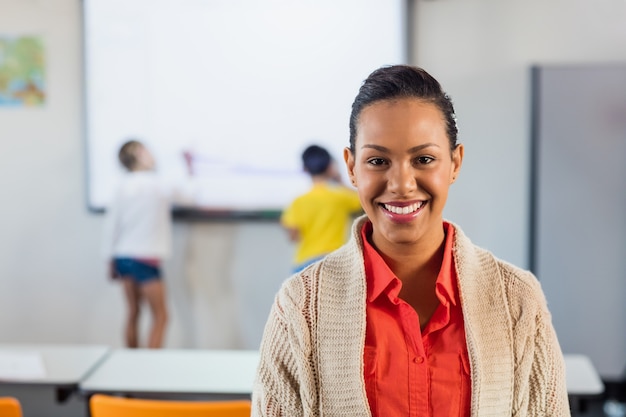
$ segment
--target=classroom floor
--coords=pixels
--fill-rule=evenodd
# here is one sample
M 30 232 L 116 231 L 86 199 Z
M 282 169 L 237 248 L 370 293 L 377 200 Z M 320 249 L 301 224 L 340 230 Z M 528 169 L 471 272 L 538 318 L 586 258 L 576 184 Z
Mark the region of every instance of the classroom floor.
M 613 414 L 606 414 L 603 409 L 605 403 L 603 399 L 598 400 L 594 400 L 588 402 L 586 410 L 578 413 L 572 413 L 572 417 L 622 417 L 625 415 Z
M 595 398 L 586 400 L 583 404 L 584 408 L 577 413 L 573 409 L 572 413 L 572 417 L 622 417 L 626 416 L 626 381 L 604 381 L 605 387 L 605 391 L 603 395 Z M 607 401 L 609 399 L 613 406 L 606 407 Z M 613 410 L 613 414 L 606 413 Z
M 597 400 L 595 401 L 589 402 L 587 410 L 584 411 L 577 414 L 575 413 L 572 414 L 572 417 L 607 417 L 603 411 L 603 401 Z
M 604 395 L 597 399 L 592 401 L 588 401 L 587 406 L 586 414 L 578 414 L 582 417 L 622 417 L 626 416 L 626 380 L 614 381 L 608 381 L 604 381 L 605 388 Z M 607 400 L 613 404 L 607 407 Z M 577 417 L 574 413 L 572 417 Z M 609 414 L 610 410 L 614 413 Z

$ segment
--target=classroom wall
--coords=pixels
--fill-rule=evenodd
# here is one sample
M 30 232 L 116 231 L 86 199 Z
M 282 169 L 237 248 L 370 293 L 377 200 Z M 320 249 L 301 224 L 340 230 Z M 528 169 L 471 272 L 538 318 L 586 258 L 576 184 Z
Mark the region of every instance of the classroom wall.
M 490 249 L 503 258 L 522 266 L 528 266 L 530 149 L 530 66 L 546 64 L 581 64 L 626 62 L 626 2 L 622 0 L 575 1 L 567 0 L 531 0 L 511 1 L 489 0 L 441 0 L 418 2 L 415 24 L 416 62 L 435 74 L 449 92 L 456 104 L 461 140 L 466 147 L 464 167 L 448 202 L 448 216 L 458 222 L 475 242 Z M 586 311 L 576 325 L 556 320 L 555 326 L 567 352 L 589 354 L 603 377 L 619 378 L 626 367 L 626 354 L 620 349 L 624 344 L 624 333 L 613 329 L 626 329 L 626 317 L 616 314 L 610 315 L 611 326 L 601 326 L 607 317 L 585 299 L 570 299 L 553 290 L 548 297 L 549 307 L 555 311 L 567 311 L 566 306 L 575 303 Z M 593 278 L 600 289 L 625 295 L 626 286 L 615 287 L 613 278 L 600 275 Z M 594 328 L 594 342 L 582 347 L 567 341 L 580 340 L 581 336 L 569 333 L 583 331 Z M 587 287 L 592 284 L 573 281 L 567 276 L 560 285 Z M 623 311 L 618 303 L 611 311 Z
M 82 91 L 80 5 L 78 0 L 0 0 L 0 34 L 42 34 L 46 45 L 48 102 L 40 109 L 0 109 L 0 186 L 3 192 L 0 222 L 0 341 L 89 342 L 122 345 L 121 325 L 124 306 L 120 288 L 107 280 L 99 252 L 102 216 L 86 211 L 82 127 Z M 524 0 L 459 0 L 415 1 L 412 38 L 414 62 L 425 67 L 441 81 L 456 103 L 462 142 L 466 145 L 466 157 L 462 173 L 451 193 L 445 216 L 460 224 L 473 241 L 494 251 L 500 257 L 526 267 L 528 255 L 529 135 L 529 67 L 532 63 L 613 61 L 626 59 L 626 3 L 622 0 L 598 0 L 591 2 Z M 167 341 L 168 347 L 257 347 L 272 296 L 288 273 L 292 248 L 281 228 L 274 222 L 197 222 L 175 224 L 176 254 L 166 268 L 172 315 Z

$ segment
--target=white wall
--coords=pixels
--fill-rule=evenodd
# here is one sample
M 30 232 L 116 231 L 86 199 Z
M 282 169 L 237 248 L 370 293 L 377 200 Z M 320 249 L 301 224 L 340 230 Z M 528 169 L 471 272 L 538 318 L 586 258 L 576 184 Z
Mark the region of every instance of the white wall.
M 486 247 L 501 257 L 524 267 L 528 267 L 530 150 L 530 67 L 536 64 L 614 62 L 626 62 L 626 0 L 573 1 L 569 0 L 524 0 L 512 1 L 490 0 L 439 0 L 417 2 L 415 23 L 416 63 L 431 72 L 440 80 L 455 102 L 460 130 L 460 139 L 466 146 L 465 163 L 447 207 L 447 216 L 461 225 L 474 242 Z M 603 376 L 620 376 L 626 362 L 626 353 L 606 354 L 612 348 L 623 343 L 611 343 L 617 338 L 623 338 L 623 332 L 612 332 L 607 327 L 594 349 L 579 352 L 580 346 L 565 345 L 564 350 L 589 354 Z M 598 326 L 607 317 L 596 317 L 593 306 L 582 303 L 580 307 L 588 309 L 585 320 L 574 327 L 581 331 L 590 326 Z M 577 301 L 558 298 L 558 294 L 547 300 L 552 309 Z M 626 317 L 610 317 L 613 328 L 626 329 Z M 606 360 L 617 356 L 624 359 L 620 364 Z M 567 327 L 555 322 L 557 330 L 567 331 Z M 562 285 L 577 285 L 565 280 Z M 620 289 L 604 288 L 609 291 Z
M 40 109 L 0 109 L 0 188 L 3 192 L 0 222 L 0 341 L 91 342 L 121 345 L 122 290 L 105 278 L 103 261 L 99 257 L 101 216 L 86 212 L 82 128 L 80 5 L 79 0 L 0 0 L 0 34 L 40 34 L 44 38 L 47 54 L 47 105 Z M 415 2 L 415 62 L 435 74 L 452 96 L 457 106 L 462 141 L 466 146 L 466 158 L 461 177 L 452 190 L 446 216 L 460 224 L 475 242 L 516 264 L 527 266 L 529 187 L 529 67 L 532 63 L 626 61 L 626 2 L 622 0 L 569 1 L 561 0 L 441 0 Z M 166 344 L 171 347 L 256 347 L 272 297 L 281 281 L 288 275 L 291 246 L 276 223 L 207 223 L 176 224 L 177 257 L 166 269 L 173 318 Z

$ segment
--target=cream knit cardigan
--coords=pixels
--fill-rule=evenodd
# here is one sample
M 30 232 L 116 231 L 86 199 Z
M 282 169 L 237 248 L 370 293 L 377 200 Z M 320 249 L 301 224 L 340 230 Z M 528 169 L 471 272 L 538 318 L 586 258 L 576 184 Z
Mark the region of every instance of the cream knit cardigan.
M 252 416 L 312 417 L 371 416 L 365 389 L 363 370 L 363 357 L 366 323 L 366 285 L 360 231 L 365 219 L 364 215 L 354 223 L 350 241 L 324 259 L 292 277 L 283 284 L 277 295 L 266 325 L 261 346 L 261 356 L 252 396 L 253 406 Z M 452 224 L 455 230 L 453 251 L 464 318 L 471 373 L 471 417 L 536 416 L 558 417 L 570 415 L 565 379 L 564 362 L 540 285 L 532 274 L 495 258 L 491 253 L 472 244 L 457 225 Z

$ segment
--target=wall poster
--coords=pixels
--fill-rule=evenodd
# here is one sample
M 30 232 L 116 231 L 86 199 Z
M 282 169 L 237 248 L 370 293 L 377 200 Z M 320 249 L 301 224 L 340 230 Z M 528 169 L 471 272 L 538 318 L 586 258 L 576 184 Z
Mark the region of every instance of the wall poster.
M 45 64 L 44 49 L 42 39 L 36 36 L 16 36 L 0 35 L 0 107 L 35 107 L 42 106 L 45 102 L 46 97 L 45 82 Z

